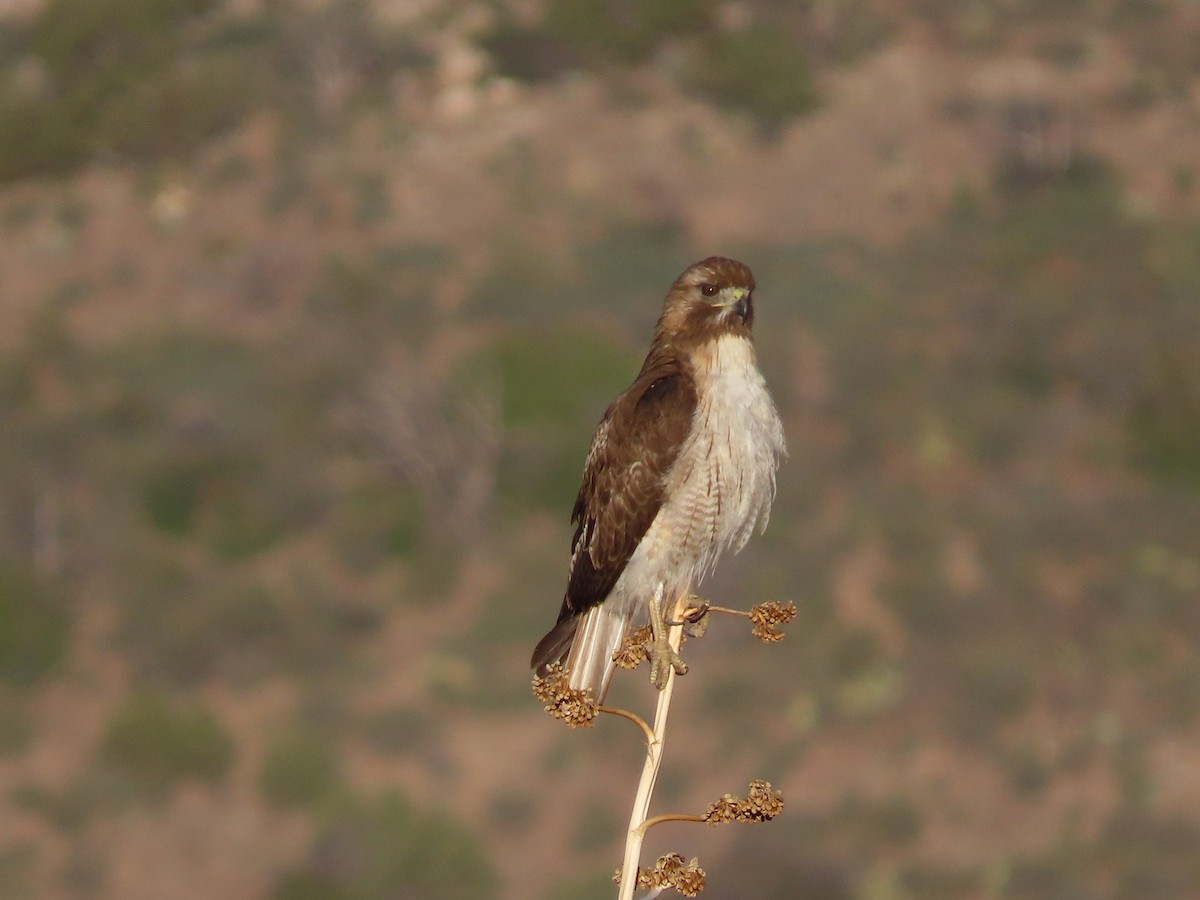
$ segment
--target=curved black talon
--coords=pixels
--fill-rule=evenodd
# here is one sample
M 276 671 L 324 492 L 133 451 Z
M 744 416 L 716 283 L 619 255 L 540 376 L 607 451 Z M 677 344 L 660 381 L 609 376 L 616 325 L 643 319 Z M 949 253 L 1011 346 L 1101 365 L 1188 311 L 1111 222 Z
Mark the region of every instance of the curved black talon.
M 689 608 L 685 613 L 681 622 L 672 622 L 671 625 L 682 625 L 695 624 L 702 620 L 709 612 L 711 605 L 708 600 L 700 600 L 699 605 Z

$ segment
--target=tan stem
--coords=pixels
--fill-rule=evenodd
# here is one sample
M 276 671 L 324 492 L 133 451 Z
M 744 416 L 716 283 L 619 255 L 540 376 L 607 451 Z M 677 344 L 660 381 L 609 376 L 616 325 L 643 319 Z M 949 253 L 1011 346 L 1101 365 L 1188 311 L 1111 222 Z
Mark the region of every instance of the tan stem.
M 637 886 L 639 862 L 651 798 L 661 762 L 667 719 L 676 676 L 673 667 L 668 666 L 667 683 L 659 693 L 652 733 L 648 740 L 646 757 L 631 815 L 621 873 L 618 900 L 632 900 Z M 668 632 L 671 649 L 677 653 L 682 639 L 682 624 L 671 626 Z M 671 617 L 672 621 L 679 621 L 686 610 L 688 596 L 685 592 L 677 599 Z
M 707 822 L 706 817 L 697 815 L 677 813 L 670 813 L 658 815 L 646 820 L 639 826 L 643 834 L 652 827 L 661 823 L 669 821 L 692 822 Z
M 604 706 L 597 706 L 597 711 L 625 718 L 631 721 L 641 729 L 648 743 L 655 741 L 655 733 L 645 721 L 641 717 L 630 711 L 620 708 Z

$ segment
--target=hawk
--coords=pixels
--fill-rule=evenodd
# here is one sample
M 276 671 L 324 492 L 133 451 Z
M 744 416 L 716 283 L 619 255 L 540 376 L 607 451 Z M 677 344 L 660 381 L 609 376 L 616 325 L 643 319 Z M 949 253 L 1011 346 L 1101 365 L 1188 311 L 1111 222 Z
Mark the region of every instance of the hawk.
M 615 668 L 613 658 L 633 620 L 649 615 L 653 634 L 651 680 L 662 690 L 673 665 L 680 673 L 686 668 L 669 647 L 667 616 L 677 600 L 709 574 L 723 551 L 740 551 L 756 528 L 765 528 L 775 492 L 775 472 L 786 451 L 782 424 L 757 363 L 752 337 L 754 278 L 748 266 L 735 260 L 714 255 L 687 268 L 667 292 L 645 361 L 633 383 L 608 406 L 592 439 L 572 517 L 575 528 L 567 587 L 556 625 L 538 642 L 530 663 L 541 675 L 552 662 L 565 662 L 572 688 L 589 689 L 601 703 Z

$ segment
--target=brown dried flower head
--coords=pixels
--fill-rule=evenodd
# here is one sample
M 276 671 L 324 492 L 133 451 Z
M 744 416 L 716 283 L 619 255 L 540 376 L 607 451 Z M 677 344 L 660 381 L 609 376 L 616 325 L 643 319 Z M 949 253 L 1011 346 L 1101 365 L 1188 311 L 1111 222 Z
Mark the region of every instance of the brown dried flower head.
M 674 883 L 675 889 L 681 894 L 688 897 L 694 897 L 704 890 L 706 882 L 706 871 L 698 865 L 698 859 L 693 858 L 688 865 L 679 871 Z
M 721 799 L 710 805 L 704 816 L 705 821 L 715 825 L 736 820 L 740 809 L 741 801 L 732 795 L 726 793 Z
M 560 663 L 554 663 L 548 667 L 544 676 L 535 675 L 533 679 L 532 690 L 535 697 L 544 704 L 544 709 L 556 718 L 563 720 L 569 727 L 591 726 L 598 712 L 597 705 L 590 690 L 572 689 L 569 684 L 568 673 Z
M 613 654 L 612 658 L 622 669 L 634 669 L 644 660 L 649 658 L 648 646 L 652 639 L 652 632 L 650 626 L 646 625 L 634 629 L 627 634 L 622 644 Z
M 704 820 L 712 824 L 719 824 L 732 821 L 753 822 L 761 822 L 771 820 L 783 811 L 783 797 L 771 788 L 769 782 L 756 779 L 750 783 L 747 797 L 743 799 L 727 794 L 710 806 L 704 815 Z
M 782 603 L 775 601 L 766 601 L 752 607 L 749 612 L 749 617 L 753 625 L 752 632 L 754 636 L 767 643 L 776 642 L 784 638 L 784 633 L 776 626 L 790 622 L 796 617 L 797 609 L 793 602 Z
M 680 854 L 672 853 L 658 859 L 653 869 L 638 869 L 638 885 L 649 890 L 671 888 L 688 897 L 694 897 L 704 890 L 706 875 L 704 869 L 700 867 L 696 857 L 687 862 Z M 618 869 L 613 880 L 618 884 L 621 879 L 621 873 Z
M 748 796 L 743 806 L 742 820 L 757 822 L 771 820 L 783 811 L 783 800 L 781 795 L 772 789 L 770 783 L 763 780 L 756 779 L 750 783 Z

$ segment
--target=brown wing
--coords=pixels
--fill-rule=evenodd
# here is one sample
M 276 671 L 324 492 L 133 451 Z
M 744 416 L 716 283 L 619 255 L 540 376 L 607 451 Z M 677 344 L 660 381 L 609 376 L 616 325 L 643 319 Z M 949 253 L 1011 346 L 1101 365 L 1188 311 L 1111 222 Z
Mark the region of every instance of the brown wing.
M 569 649 L 575 618 L 607 597 L 663 504 L 665 476 L 690 431 L 697 398 L 693 380 L 675 359 L 666 359 L 642 371 L 635 383 L 610 405 L 593 438 L 572 516 L 576 529 L 572 544 L 572 560 L 567 589 L 555 628 L 545 636 L 534 653 L 534 668 L 554 660 Z

